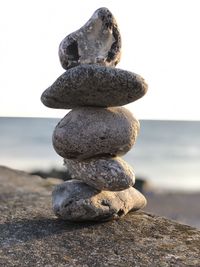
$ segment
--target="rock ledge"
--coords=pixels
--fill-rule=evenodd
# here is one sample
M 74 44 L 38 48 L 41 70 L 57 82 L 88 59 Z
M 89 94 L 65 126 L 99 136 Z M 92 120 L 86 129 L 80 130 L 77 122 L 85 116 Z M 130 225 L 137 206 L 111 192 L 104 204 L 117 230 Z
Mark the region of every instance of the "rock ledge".
M 51 210 L 51 193 L 52 187 L 61 181 L 54 179 L 50 179 L 44 180 L 37 176 L 31 176 L 25 173 L 4 167 L 0 167 L 0 239 L 0 266 L 57 266 L 61 267 L 68 266 L 148 266 L 200 266 L 200 232 L 194 228 L 171 221 L 167 219 L 142 212 L 130 212 L 127 216 L 120 220 L 101 223 L 69 223 L 56 219 Z

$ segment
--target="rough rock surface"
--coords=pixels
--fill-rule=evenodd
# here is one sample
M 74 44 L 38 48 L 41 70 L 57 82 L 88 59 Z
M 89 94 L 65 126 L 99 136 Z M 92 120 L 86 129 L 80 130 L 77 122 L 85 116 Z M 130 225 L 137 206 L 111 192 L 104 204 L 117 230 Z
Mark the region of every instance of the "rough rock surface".
M 71 173 L 72 178 L 84 181 L 87 184 L 99 190 L 117 191 L 126 189 L 134 185 L 135 181 L 135 175 L 132 167 L 121 158 L 117 157 L 118 158 L 96 158 L 83 161 L 65 159 L 64 161 L 68 171 Z
M 17 267 L 34 266 L 64 267 L 69 266 L 83 267 L 98 266 L 102 267 L 107 266 L 140 266 L 144 267 L 149 266 L 155 267 L 162 266 L 177 267 L 200 266 L 200 232 L 194 228 L 171 221 L 167 219 L 142 212 L 131 212 L 120 220 L 101 223 L 70 223 L 56 219 L 51 209 L 51 198 L 52 182 L 56 182 L 56 180 L 43 180 L 37 177 L 3 167 L 0 168 L 0 265 L 7 267 L 13 266 Z
M 86 107 L 84 108 L 78 108 L 71 111 L 59 122 L 54 131 L 53 136 L 53 145 L 57 153 L 64 158 L 73 159 L 85 159 L 93 157 L 111 156 L 123 155 L 129 151 L 134 144 L 136 140 L 139 129 L 139 122 L 135 119 L 130 111 L 125 108 L 121 107 L 109 108 L 105 109 L 99 108 L 92 108 Z
M 121 38 L 117 24 L 115 19 L 110 11 L 106 8 L 101 8 L 96 11 L 86 24 L 78 30 L 68 35 L 61 43 L 59 47 L 59 54 L 61 65 L 66 69 L 73 67 L 80 64 L 98 64 L 106 66 L 115 66 L 119 62 L 121 53 L 120 54 L 121 46 Z
M 65 220 L 72 221 L 105 221 L 114 219 L 118 219 L 126 215 L 129 211 L 134 210 L 138 210 L 146 206 L 146 200 L 144 196 L 138 191 L 132 187 L 128 189 L 120 191 L 115 192 L 107 191 L 99 191 L 81 181 L 75 180 L 70 180 L 56 186 L 52 194 L 52 201 L 54 213 L 59 217 Z
M 54 108 L 69 109 L 82 106 L 94 106 L 105 107 L 122 106 L 137 100 L 143 96 L 146 92 L 148 87 L 143 78 L 136 74 L 128 71 L 115 68 L 98 66 L 99 65 L 93 65 L 85 64 L 69 69 L 64 73 L 47 89 L 42 93 L 41 100 L 46 107 Z

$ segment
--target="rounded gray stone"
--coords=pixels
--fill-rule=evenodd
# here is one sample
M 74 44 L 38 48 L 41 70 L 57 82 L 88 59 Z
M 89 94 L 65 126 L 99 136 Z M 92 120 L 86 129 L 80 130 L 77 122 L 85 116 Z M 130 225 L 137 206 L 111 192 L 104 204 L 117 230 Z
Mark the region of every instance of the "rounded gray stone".
M 68 170 L 71 174 L 72 178 L 76 179 L 81 180 L 87 184 L 99 190 L 120 191 L 128 188 L 134 185 L 135 181 L 135 175 L 132 167 L 127 164 L 124 160 L 119 157 L 117 158 L 96 158 L 82 161 L 65 159 L 64 161 L 66 166 Z
M 143 78 L 140 76 L 134 73 L 116 68 L 104 67 L 96 65 L 86 65 L 88 64 L 75 67 L 68 70 L 63 74 L 47 89 L 43 93 L 41 97 L 42 103 L 46 106 L 52 108 L 69 109 L 82 106 L 94 106 L 105 107 L 122 106 L 135 101 L 145 95 L 148 87 Z
M 115 219 L 122 217 L 132 210 L 137 210 L 143 208 L 146 204 L 146 200 L 144 196 L 138 191 L 132 187 L 128 189 L 121 191 L 116 192 L 106 191 L 99 191 L 80 181 L 75 180 L 71 180 L 63 183 L 64 184 L 57 185 L 53 191 L 52 196 L 53 212 L 54 210 L 55 215 L 65 220 L 72 221 L 103 221 Z
M 120 61 L 121 49 L 121 38 L 117 24 L 115 19 L 110 11 L 106 8 L 101 8 L 96 10 L 93 15 L 85 25 L 78 30 L 66 36 L 60 44 L 59 49 L 59 56 L 61 64 L 64 69 L 68 69 L 77 65 L 82 64 L 97 64 L 105 66 L 114 66 Z
M 71 159 L 78 159 L 82 160 L 94 157 L 112 157 L 120 155 L 123 155 L 129 151 L 135 143 L 137 135 L 139 131 L 139 122 L 135 119 L 130 111 L 123 107 L 105 108 L 95 108 L 81 108 L 73 109 L 59 122 L 54 131 L 52 140 L 54 148 L 58 154 L 64 158 Z

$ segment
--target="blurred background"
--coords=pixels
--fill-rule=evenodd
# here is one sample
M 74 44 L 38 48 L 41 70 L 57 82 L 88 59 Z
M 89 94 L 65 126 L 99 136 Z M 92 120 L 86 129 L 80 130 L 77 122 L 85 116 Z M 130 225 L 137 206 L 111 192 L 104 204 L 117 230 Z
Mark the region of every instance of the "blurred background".
M 53 149 L 51 141 L 52 132 L 58 122 L 68 111 L 64 110 L 55 110 L 44 107 L 40 101 L 40 96 L 44 90 L 54 82 L 56 78 L 64 72 L 59 62 L 58 55 L 58 45 L 65 36 L 81 27 L 91 16 L 96 9 L 103 6 L 109 8 L 116 18 L 122 35 L 122 58 L 117 67 L 135 72 L 143 76 L 149 85 L 149 90 L 143 98 L 126 106 L 140 120 L 141 126 L 140 134 L 134 147 L 124 158 L 134 167 L 140 187 L 147 196 L 148 202 L 147 210 L 200 228 L 200 210 L 198 206 L 200 199 L 200 115 L 199 107 L 200 85 L 199 73 L 200 67 L 200 37 L 199 32 L 200 18 L 199 14 L 200 2 L 196 0 L 167 0 L 109 1 L 86 1 L 75 0 L 71 2 L 62 0 L 24 1 L 9 0 L 0 3 L 0 117 L 0 164 L 33 173 L 45 172 L 56 177 L 55 170 L 66 172 L 63 166 L 62 158 L 57 155 Z

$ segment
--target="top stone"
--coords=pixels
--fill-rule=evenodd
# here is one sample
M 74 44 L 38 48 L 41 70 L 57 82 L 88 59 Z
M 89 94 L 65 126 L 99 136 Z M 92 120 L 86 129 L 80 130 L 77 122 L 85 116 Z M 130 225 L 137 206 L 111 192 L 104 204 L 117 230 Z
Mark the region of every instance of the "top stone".
M 89 19 L 87 23 L 78 30 L 66 36 L 60 44 L 59 49 L 59 56 L 62 67 L 67 70 L 68 69 L 81 64 L 97 64 L 102 66 L 106 66 L 113 67 L 120 61 L 121 49 L 121 38 L 117 24 L 115 19 L 110 11 L 106 8 L 100 8 L 94 12 L 93 16 Z

